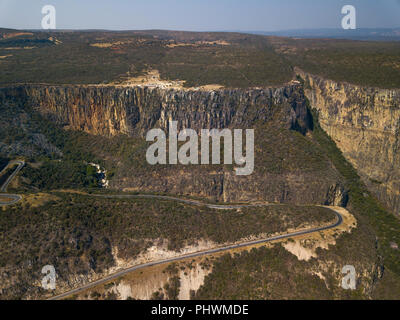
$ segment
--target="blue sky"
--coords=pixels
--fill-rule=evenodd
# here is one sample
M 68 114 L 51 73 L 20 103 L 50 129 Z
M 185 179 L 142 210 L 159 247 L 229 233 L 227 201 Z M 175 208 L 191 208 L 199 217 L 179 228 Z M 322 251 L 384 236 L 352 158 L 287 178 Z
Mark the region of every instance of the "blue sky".
M 246 0 L 115 0 L 111 1 L 99 0 L 0 0 L 0 27 L 35 29 L 41 28 L 41 8 L 47 4 L 54 5 L 57 11 L 57 29 L 113 29 L 117 30 L 136 29 L 158 29 L 208 31 L 226 31 L 230 30 L 251 31 L 272 31 L 292 29 L 317 28 L 339 28 L 341 24 L 341 9 L 343 5 L 350 4 L 355 6 L 357 10 L 357 27 L 366 28 L 400 27 L 400 0 Z

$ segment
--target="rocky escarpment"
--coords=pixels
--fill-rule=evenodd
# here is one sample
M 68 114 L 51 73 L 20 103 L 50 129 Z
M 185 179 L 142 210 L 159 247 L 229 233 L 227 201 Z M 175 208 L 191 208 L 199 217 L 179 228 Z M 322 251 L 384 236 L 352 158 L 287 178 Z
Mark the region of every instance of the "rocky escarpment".
M 82 86 L 52 86 L 30 85 L 0 89 L 0 99 L 19 99 L 21 103 L 32 108 L 46 117 L 70 129 L 86 131 L 91 134 L 109 137 L 121 134 L 143 140 L 149 129 L 156 128 L 167 130 L 169 120 L 177 120 L 179 129 L 184 127 L 198 130 L 206 128 L 240 128 L 255 129 L 255 170 L 251 176 L 236 176 L 232 167 L 212 165 L 185 166 L 181 165 L 167 166 L 149 166 L 145 160 L 145 149 L 136 150 L 132 145 L 132 152 L 139 161 L 125 161 L 128 159 L 116 159 L 117 166 L 116 173 L 110 183 L 110 188 L 132 191 L 158 192 L 206 197 L 218 201 L 235 201 L 258 200 L 290 203 L 343 205 L 346 201 L 346 193 L 341 183 L 340 176 L 327 160 L 313 148 L 311 141 L 304 135 L 312 126 L 311 119 L 301 85 L 295 83 L 283 87 L 275 88 L 240 90 L 241 89 L 206 91 L 164 89 L 144 87 Z
M 332 138 L 348 160 L 356 169 L 368 186 L 378 197 L 384 203 L 396 213 L 400 213 L 400 103 L 400 89 L 390 90 L 374 88 L 366 88 L 345 83 L 338 83 L 305 73 L 297 70 L 305 81 L 305 92 L 310 102 L 311 106 L 319 111 L 319 119 L 321 126 Z
M 185 127 L 197 130 L 207 128 L 252 127 L 256 121 L 269 121 L 279 108 L 283 109 L 281 121 L 288 128 L 295 128 L 303 132 L 310 126 L 310 120 L 305 103 L 304 98 L 299 91 L 299 86 L 293 85 L 280 88 L 257 90 L 235 90 L 197 91 L 166 89 L 143 87 L 81 86 L 40 86 L 31 85 L 25 86 L 1 89 L 4 95 L 18 97 L 41 113 L 56 121 L 65 125 L 72 129 L 83 130 L 91 134 L 109 136 L 120 134 L 144 137 L 147 131 L 153 128 L 167 129 L 169 120 L 178 121 L 179 128 Z

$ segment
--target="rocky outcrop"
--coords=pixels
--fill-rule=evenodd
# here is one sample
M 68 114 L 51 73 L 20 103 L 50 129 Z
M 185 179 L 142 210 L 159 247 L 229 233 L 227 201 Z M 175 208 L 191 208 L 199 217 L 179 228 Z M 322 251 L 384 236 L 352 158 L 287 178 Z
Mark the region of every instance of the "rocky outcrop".
M 253 201 L 257 200 L 277 203 L 308 204 L 346 205 L 347 201 L 347 194 L 342 185 L 339 175 L 332 169 L 328 169 L 324 172 L 319 171 L 313 172 L 295 172 L 271 173 L 261 172 L 257 170 L 250 176 L 236 176 L 234 172 L 224 168 L 214 171 L 213 169 L 177 166 L 176 170 L 172 169 L 154 170 L 149 169 L 148 172 L 138 172 L 134 168 L 127 174 L 112 180 L 112 186 L 131 192 L 141 192 L 145 190 L 149 192 L 173 194 L 188 196 L 195 196 L 223 202 Z M 338 190 L 343 189 L 343 193 L 332 194 L 332 190 Z
M 28 85 L 21 87 L 4 88 L 0 94 L 17 97 L 24 100 L 38 111 L 52 119 L 67 126 L 72 129 L 85 131 L 92 134 L 110 136 L 121 134 L 144 137 L 147 131 L 153 128 L 167 129 L 169 120 L 178 121 L 179 130 L 183 127 L 195 129 L 236 127 L 234 128 L 251 128 L 256 121 L 269 121 L 279 108 L 284 116 L 281 120 L 287 128 L 294 128 L 303 132 L 307 130 L 310 124 L 310 119 L 303 96 L 299 91 L 299 85 L 291 85 L 279 88 L 252 90 L 228 90 L 204 91 L 164 89 L 145 87 L 81 86 L 42 86 Z
M 400 213 L 400 89 L 390 90 L 374 88 L 366 88 L 345 83 L 338 83 L 305 73 L 300 70 L 296 70 L 305 81 L 305 93 L 309 100 L 312 107 L 319 111 L 319 120 L 322 128 L 331 136 L 346 158 L 356 169 L 371 190 L 376 194 L 378 198 L 396 213 Z
M 179 129 L 184 127 L 198 130 L 206 128 L 256 128 L 255 162 L 255 170 L 252 175 L 243 177 L 236 176 L 231 166 L 150 166 L 145 161 L 145 153 L 140 158 L 145 163 L 126 163 L 122 160 L 117 160 L 119 168 L 110 183 L 111 188 L 130 191 L 165 193 L 206 197 L 218 201 L 237 201 L 258 200 L 276 202 L 306 204 L 333 204 L 344 203 L 345 192 L 339 193 L 335 191 L 340 183 L 340 178 L 335 169 L 319 155 L 317 168 L 303 169 L 302 161 L 307 162 L 309 151 L 297 147 L 297 142 L 306 143 L 305 147 L 312 149 L 311 142 L 305 142 L 306 137 L 300 138 L 294 132 L 306 133 L 313 126 L 301 85 L 294 83 L 283 87 L 245 90 L 239 89 L 206 91 L 200 90 L 179 90 L 143 87 L 99 86 L 55 86 L 33 85 L 18 86 L 0 89 L 0 99 L 17 99 L 23 104 L 32 108 L 43 115 L 67 128 L 86 131 L 91 134 L 108 137 L 122 134 L 142 139 L 151 128 L 161 128 L 167 132 L 169 119 L 177 121 Z M 278 162 L 266 166 L 264 161 L 274 162 L 271 157 Z

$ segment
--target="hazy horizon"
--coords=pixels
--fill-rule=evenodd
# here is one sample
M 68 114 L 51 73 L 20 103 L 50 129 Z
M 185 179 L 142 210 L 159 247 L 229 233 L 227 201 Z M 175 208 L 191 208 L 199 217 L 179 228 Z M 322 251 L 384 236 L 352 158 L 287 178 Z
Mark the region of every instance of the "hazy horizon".
M 161 31 L 184 32 L 206 32 L 217 33 L 221 32 L 234 33 L 255 33 L 259 32 L 262 33 L 279 33 L 283 32 L 306 31 L 318 31 L 322 30 L 331 31 L 341 31 L 344 29 L 338 28 L 307 28 L 287 29 L 273 30 L 275 31 L 267 30 L 195 30 L 173 29 L 161 29 L 157 28 L 135 29 L 116 29 L 94 28 L 77 29 L 67 28 L 58 28 L 54 30 L 44 30 L 40 28 L 15 28 L 0 26 L 0 29 L 26 30 L 35 31 L 51 32 L 52 31 L 107 31 L 113 32 L 136 31 Z M 368 30 L 395 30 L 400 29 L 400 25 L 396 27 L 384 28 L 359 28 L 355 31 Z M 355 32 L 353 30 L 348 32 Z
M 205 0 L 201 1 L 187 0 L 169 0 L 137 1 L 119 0 L 114 2 L 103 0 L 87 0 L 83 2 L 75 0 L 36 0 L 0 0 L 0 26 L 4 28 L 23 29 L 40 29 L 43 15 L 41 11 L 42 7 L 49 4 L 54 5 L 57 11 L 57 29 L 72 30 L 91 30 L 95 29 L 115 31 L 128 30 L 165 30 L 223 32 L 235 31 L 240 32 L 260 31 L 265 32 L 272 32 L 292 30 L 321 29 L 335 29 L 340 28 L 342 15 L 341 8 L 347 4 L 353 4 L 357 10 L 357 28 L 399 28 L 400 0 L 354 0 L 350 1 L 336 0 L 321 1 L 317 0 L 271 0 L 267 1 L 257 0 L 251 0 L 244 2 L 236 0 Z

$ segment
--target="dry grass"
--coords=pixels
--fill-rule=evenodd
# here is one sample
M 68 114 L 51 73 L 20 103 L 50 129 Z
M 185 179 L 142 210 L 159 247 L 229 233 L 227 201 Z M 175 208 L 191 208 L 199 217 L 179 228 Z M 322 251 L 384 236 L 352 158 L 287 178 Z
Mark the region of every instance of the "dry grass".
M 9 198 L 10 197 L 0 195 L 0 202 L 9 202 L 13 200 L 15 199 Z
M 21 203 L 23 207 L 29 206 L 32 207 L 36 208 L 42 206 L 50 201 L 56 201 L 60 200 L 60 198 L 56 196 L 46 193 L 39 193 L 35 194 L 29 194 L 24 196 L 22 201 Z
M 228 42 L 223 40 L 211 41 L 197 41 L 193 43 L 180 42 L 176 42 L 173 40 L 170 41 L 172 42 L 168 44 L 165 46 L 169 48 L 182 47 L 192 47 L 211 46 L 217 45 L 222 46 L 227 46 L 232 45 Z
M 109 48 L 124 45 L 132 43 L 133 42 L 128 40 L 126 41 L 121 41 L 109 42 L 105 42 L 93 43 L 89 45 L 93 47 L 104 48 Z
M 249 251 L 255 248 L 259 248 L 263 247 L 270 248 L 281 242 L 287 243 L 286 239 L 246 246 L 194 258 L 184 258 L 176 262 L 170 262 L 133 271 L 125 275 L 94 287 L 84 291 L 77 295 L 71 296 L 65 299 L 88 299 L 94 291 L 101 295 L 105 295 L 109 286 L 123 282 L 130 285 L 134 284 L 138 285 L 146 283 L 157 278 L 158 281 L 167 283 L 168 279 L 168 275 L 166 271 L 170 267 L 174 265 L 179 268 L 184 267 L 186 271 L 188 265 L 209 265 L 212 269 L 212 261 L 213 261 L 227 254 L 234 255 L 235 253 L 239 254 L 245 251 Z M 296 241 L 295 243 L 299 242 L 310 241 L 315 243 L 317 238 L 320 242 L 330 240 L 330 244 L 334 244 L 337 236 L 343 232 L 350 232 L 357 224 L 356 220 L 352 214 L 343 208 L 335 207 L 334 209 L 340 212 L 343 218 L 343 223 L 335 229 L 326 230 L 319 233 L 309 234 L 293 237 Z M 300 229 L 291 229 L 287 232 L 292 232 L 302 230 Z M 296 255 L 297 254 L 289 250 L 289 251 Z M 315 227 L 315 225 L 310 227 Z

